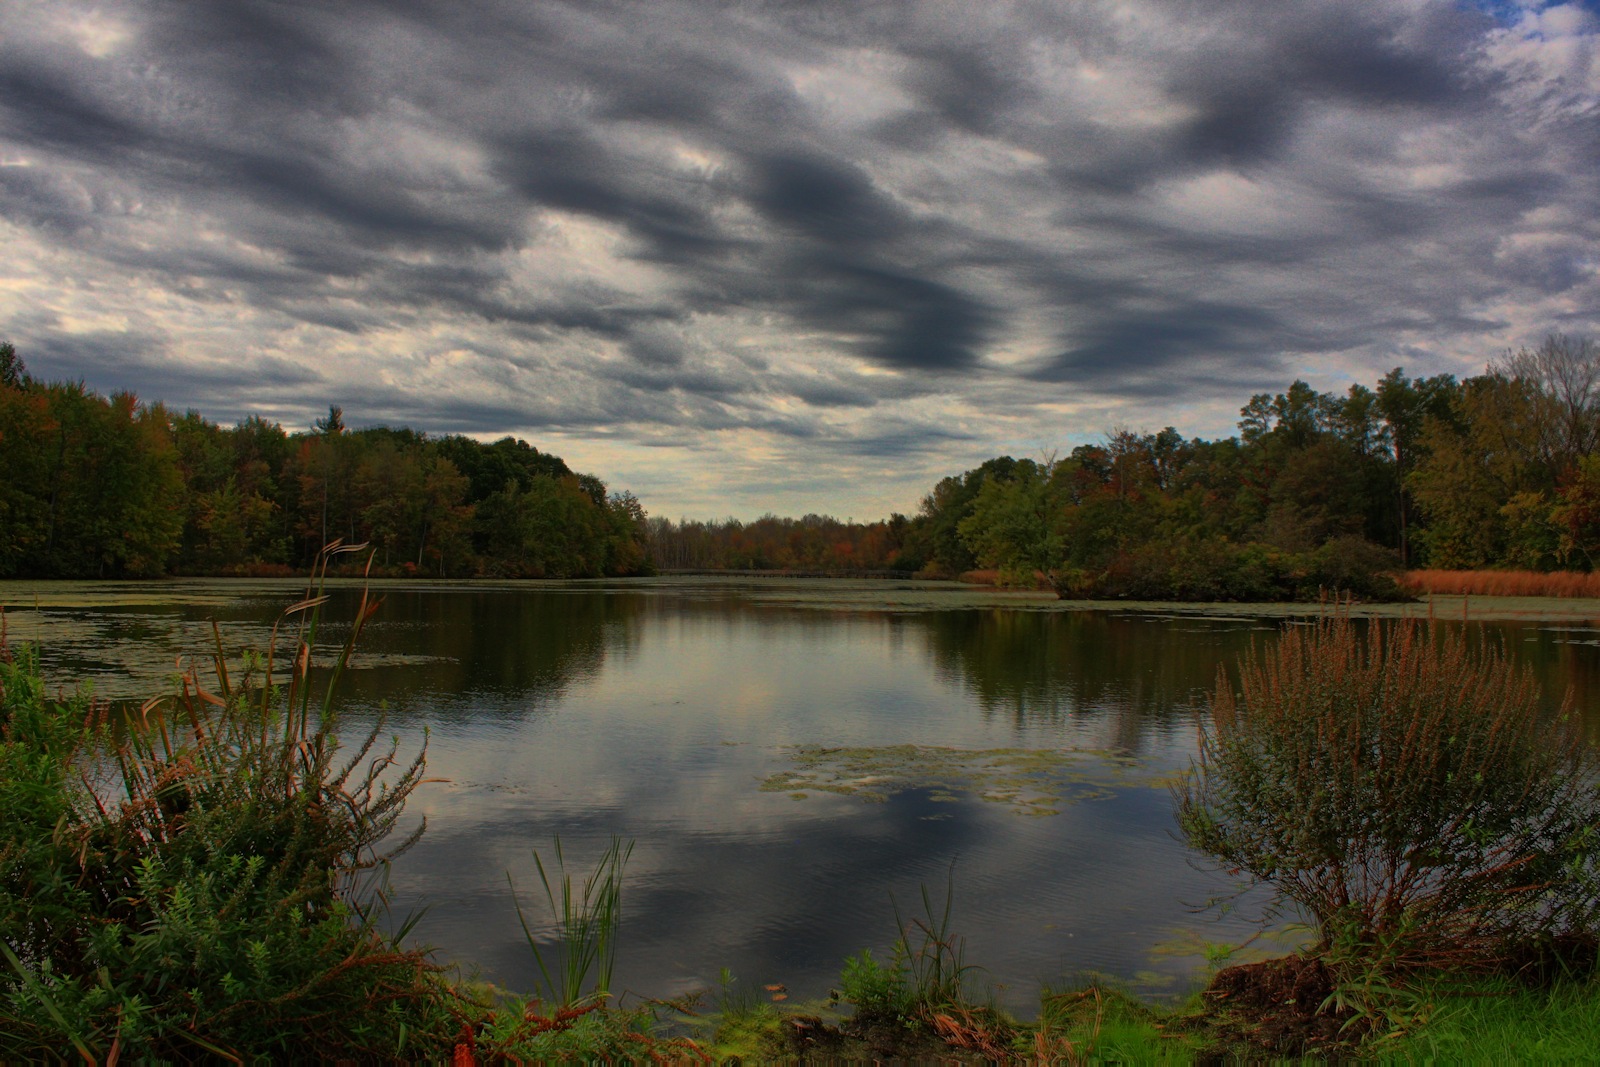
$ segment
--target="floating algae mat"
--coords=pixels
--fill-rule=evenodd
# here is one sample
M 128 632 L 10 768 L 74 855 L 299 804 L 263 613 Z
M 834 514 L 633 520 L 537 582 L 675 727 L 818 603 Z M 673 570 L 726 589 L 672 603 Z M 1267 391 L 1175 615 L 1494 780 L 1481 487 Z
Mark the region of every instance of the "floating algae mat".
M 786 750 L 793 767 L 767 776 L 761 787 L 766 792 L 785 792 L 801 800 L 816 791 L 850 796 L 881 803 L 897 792 L 926 789 L 930 801 L 956 802 L 963 793 L 988 802 L 1008 805 L 1019 815 L 1044 816 L 1059 814 L 1063 806 L 1087 800 L 1107 799 L 1123 788 L 1154 788 L 1166 785 L 1170 778 L 1143 771 L 1136 760 L 1103 750 L 1002 748 L 972 749 L 904 744 L 874 747 L 795 746 Z

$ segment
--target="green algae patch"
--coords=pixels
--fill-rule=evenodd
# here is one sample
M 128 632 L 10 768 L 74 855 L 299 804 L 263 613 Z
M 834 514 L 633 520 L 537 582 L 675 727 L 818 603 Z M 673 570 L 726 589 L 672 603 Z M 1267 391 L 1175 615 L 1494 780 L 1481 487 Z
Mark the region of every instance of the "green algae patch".
M 908 744 L 870 747 L 793 746 L 785 750 L 791 766 L 768 776 L 761 784 L 762 791 L 786 793 L 797 798 L 818 792 L 857 797 L 866 802 L 884 802 L 897 793 L 923 790 L 930 802 L 952 803 L 965 796 L 1010 807 L 1016 814 L 1039 817 L 1059 814 L 1065 806 L 1083 801 L 1108 798 L 1125 788 L 1157 788 L 1165 779 L 1145 772 L 1136 760 L 1109 751 L 1085 749 L 966 749 Z

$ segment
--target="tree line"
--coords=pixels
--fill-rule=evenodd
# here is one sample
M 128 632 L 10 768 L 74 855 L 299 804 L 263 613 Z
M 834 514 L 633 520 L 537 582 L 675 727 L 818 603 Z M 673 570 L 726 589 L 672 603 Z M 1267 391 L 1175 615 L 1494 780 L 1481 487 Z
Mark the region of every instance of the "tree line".
M 458 435 L 434 437 L 408 429 L 349 429 L 338 405 L 304 433 L 252 416 L 231 427 L 218 426 L 192 411 L 179 415 L 123 391 L 103 398 L 80 383 L 36 381 L 10 343 L 0 344 L 0 577 L 145 577 L 172 574 L 271 574 L 305 570 L 328 542 L 369 543 L 378 573 L 502 577 L 595 577 L 648 573 L 644 510 L 630 493 L 611 494 L 597 477 L 572 472 L 562 460 L 511 436 L 486 444 Z
M 647 521 L 651 557 L 658 568 L 676 570 L 767 570 L 844 572 L 895 569 L 910 521 L 898 514 L 886 521 L 861 523 L 811 513 L 797 519 L 768 514 L 748 523 L 732 518 L 704 521 L 684 519 L 677 522 L 653 515 Z
M 952 577 L 980 567 L 996 570 L 1004 584 L 1032 585 L 1046 579 L 1064 596 L 1205 599 L 1286 599 L 1337 589 L 1368 597 L 1394 594 L 1388 574 L 1404 568 L 1594 570 L 1600 559 L 1600 349 L 1591 339 L 1552 334 L 1536 347 L 1509 353 L 1476 377 L 1409 377 L 1398 367 L 1376 383 L 1325 394 L 1298 380 L 1281 393 L 1255 395 L 1241 408 L 1238 435 L 1215 440 L 1121 428 L 1060 458 L 997 457 L 935 484 L 916 513 L 863 524 L 820 515 L 701 522 L 647 517 L 639 502 L 520 440 L 478 441 L 393 428 L 348 429 L 338 406 L 303 433 L 252 416 L 230 428 L 120 392 L 103 398 L 78 383 L 43 383 L 32 378 L 10 344 L 0 344 L 0 577 L 122 577 L 182 573 L 275 573 L 304 568 L 333 539 L 371 543 L 381 571 L 446 576 L 567 577 L 641 574 L 661 569 L 885 571 Z
M 1237 436 L 1215 440 L 1186 438 L 1171 426 L 1155 432 L 1120 428 L 1059 458 L 996 458 L 936 483 L 916 514 L 861 525 L 813 515 L 797 520 L 767 516 L 753 523 L 651 520 L 652 552 L 661 567 L 877 569 L 950 577 L 979 568 L 997 569 L 1002 583 L 1030 586 L 1045 578 L 1064 596 L 1258 600 L 1293 599 L 1337 589 L 1372 598 L 1396 594 L 1390 573 L 1406 568 L 1592 570 L 1600 560 L 1600 348 L 1590 339 L 1553 334 L 1536 347 L 1507 354 L 1476 377 L 1409 377 L 1398 367 L 1372 386 L 1353 384 L 1343 393 L 1323 393 L 1298 380 L 1281 393 L 1253 395 L 1240 411 Z

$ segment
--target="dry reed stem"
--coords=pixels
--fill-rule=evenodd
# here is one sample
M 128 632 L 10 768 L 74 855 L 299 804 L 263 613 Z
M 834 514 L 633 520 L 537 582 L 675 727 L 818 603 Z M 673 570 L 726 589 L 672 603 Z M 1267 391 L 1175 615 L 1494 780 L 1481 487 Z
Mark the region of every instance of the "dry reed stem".
M 977 1052 L 993 1061 L 1003 1061 L 1010 1058 L 1008 1051 L 996 1041 L 994 1037 L 971 1010 L 959 1005 L 950 1005 L 943 1011 L 934 1012 L 930 1019 L 935 1031 L 942 1040 L 955 1047 Z

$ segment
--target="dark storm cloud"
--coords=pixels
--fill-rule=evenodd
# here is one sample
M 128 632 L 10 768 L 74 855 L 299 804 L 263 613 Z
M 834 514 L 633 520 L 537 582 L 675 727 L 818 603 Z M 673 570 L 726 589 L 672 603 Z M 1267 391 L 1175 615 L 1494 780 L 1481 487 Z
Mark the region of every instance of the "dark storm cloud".
M 0 48 L 0 129 L 12 143 L 79 151 L 102 160 L 145 142 L 148 132 L 116 111 L 94 91 L 94 70 L 78 58 L 49 51 L 31 57 L 12 48 Z
M 61 372 L 61 377 L 68 379 L 98 379 L 99 386 L 104 379 L 131 376 L 129 372 L 143 369 L 148 363 L 145 357 L 159 348 L 159 340 L 147 335 L 121 331 L 102 331 L 77 334 L 63 334 L 44 329 L 37 334 L 34 349 L 28 356 Z M 100 387 L 114 389 L 129 388 L 126 384 L 117 383 Z
M 926 423 L 908 423 L 893 425 L 877 424 L 873 431 L 854 439 L 842 447 L 846 453 L 866 457 L 902 457 L 914 455 L 927 449 L 932 445 L 977 440 L 976 435 Z
M 754 177 L 751 201 L 770 220 L 799 237 L 832 246 L 876 245 L 892 241 L 903 232 L 904 223 L 898 208 L 876 189 L 862 168 L 850 162 L 797 153 L 784 153 L 751 161 Z
M 76 334 L 40 331 L 29 355 L 41 366 L 49 367 L 52 378 L 83 381 L 91 388 L 106 393 L 129 391 L 150 402 L 183 395 L 204 402 L 210 416 L 231 420 L 244 417 L 250 410 L 232 407 L 240 393 L 259 403 L 287 390 L 298 391 L 325 381 L 314 369 L 279 357 L 253 357 L 218 365 L 201 365 L 173 360 L 161 337 L 126 331 L 100 331 Z
M 1142 398 L 1177 398 L 1193 391 L 1198 381 L 1215 376 L 1216 365 L 1265 369 L 1268 364 L 1261 354 L 1286 336 L 1285 325 L 1274 317 L 1251 308 L 1194 304 L 1151 312 L 1139 319 L 1114 319 L 1081 331 L 1083 344 L 1056 357 L 1033 374 L 1038 380 L 1060 382 L 1104 392 L 1124 391 Z
M 1596 20 L 1574 8 L 1421 2 L 1261 4 L 1252 0 L 1131 0 L 1125 3 L 704 3 L 679 0 L 137 4 L 44 0 L 0 13 L 0 215 L 21 289 L 0 290 L 0 326 L 40 373 L 102 379 L 101 369 L 181 405 L 222 394 L 210 371 L 241 350 L 306 368 L 303 379 L 245 359 L 237 387 L 315 415 L 338 387 L 347 406 L 485 433 L 524 427 L 649 438 L 747 429 L 820 444 L 813 460 L 926 448 L 934 464 L 954 427 L 988 404 L 1011 441 L 1060 434 L 1060 414 L 1037 405 L 1236 404 L 1239 393 L 1274 387 L 1337 356 L 1343 368 L 1377 367 L 1398 351 L 1431 353 L 1439 371 L 1550 328 L 1592 333 L 1600 322 L 1600 132 Z M 460 359 L 423 400 L 386 392 L 386 361 Z M 104 323 L 128 321 L 127 346 Z
M 788 311 L 798 320 L 816 329 L 836 332 L 844 344 L 882 366 L 908 371 L 940 372 L 965 370 L 978 360 L 983 333 L 993 318 L 985 305 L 960 288 L 866 258 L 820 254 L 796 258 L 789 266 L 796 279 Z
M 708 212 L 660 187 L 639 173 L 639 162 L 605 148 L 591 137 L 575 130 L 557 130 L 523 137 L 503 148 L 497 162 L 498 176 L 541 206 L 566 210 L 618 224 L 647 245 L 646 255 L 670 262 L 691 261 L 697 256 L 715 252 L 724 245 Z
M 1166 130 L 1109 134 L 1102 128 L 1076 128 L 1055 172 L 1071 185 L 1128 193 L 1169 176 L 1220 166 L 1246 169 L 1271 163 L 1292 147 L 1298 130 L 1324 110 L 1343 106 L 1364 110 L 1456 111 L 1485 103 L 1483 78 L 1468 75 L 1462 58 L 1472 42 L 1462 18 L 1437 17 L 1425 23 L 1423 41 L 1397 40 L 1395 27 L 1362 16 L 1394 16 L 1380 6 L 1335 5 L 1269 9 L 1250 3 L 1217 5 L 1195 15 L 1216 27 L 1230 27 L 1238 33 L 1224 49 L 1177 56 L 1157 74 L 1167 96 L 1189 114 Z
M 1022 77 L 1007 51 L 993 46 L 967 47 L 952 45 L 935 47 L 920 55 L 907 82 L 909 87 L 943 120 L 971 133 L 984 135 L 1001 128 L 1007 112 L 1034 99 L 1034 90 Z
M 324 115 L 336 110 L 359 111 L 372 105 L 359 56 L 343 46 L 342 36 L 351 32 L 372 9 L 360 4 L 283 5 L 221 0 L 199 5 L 160 5 L 148 24 L 147 39 L 150 50 L 212 84 L 232 89 L 232 104 L 252 100 L 268 115 L 284 107 Z
M 0 167 L 0 216 L 60 238 L 66 238 L 91 226 L 93 222 L 84 210 L 87 194 L 83 188 L 60 175 L 32 168 Z

